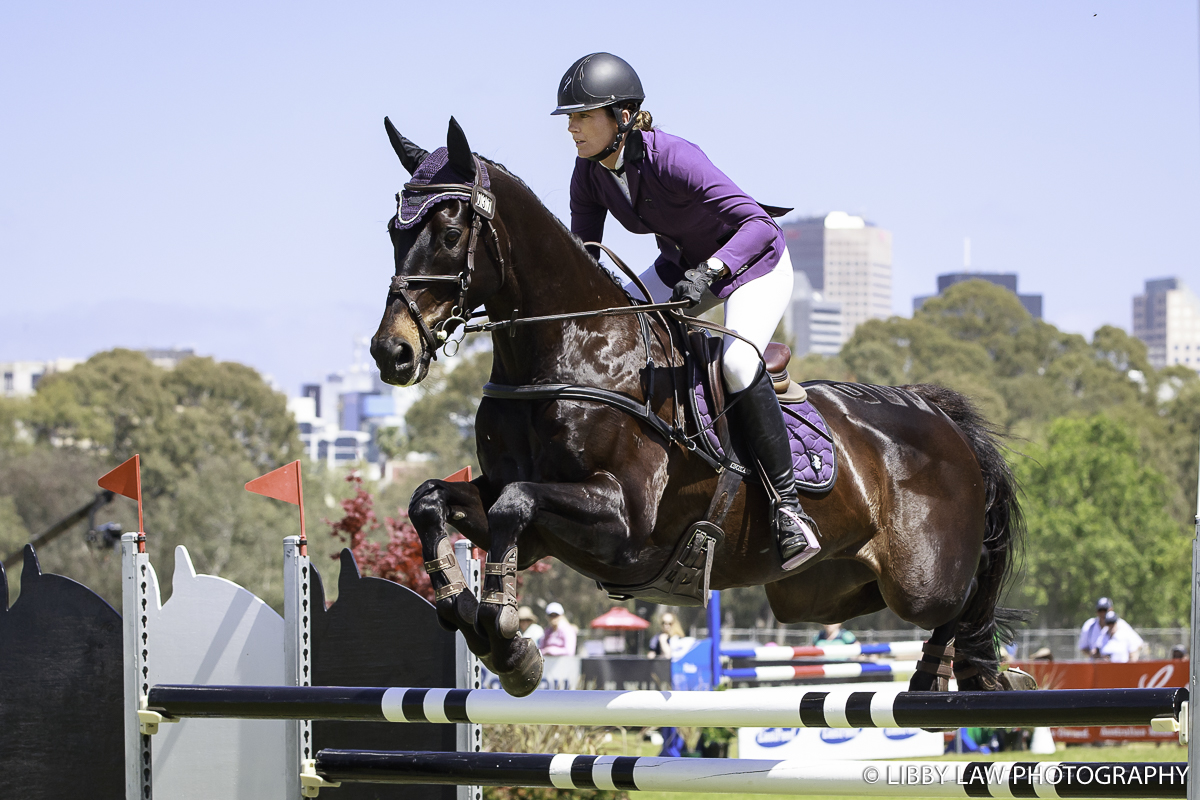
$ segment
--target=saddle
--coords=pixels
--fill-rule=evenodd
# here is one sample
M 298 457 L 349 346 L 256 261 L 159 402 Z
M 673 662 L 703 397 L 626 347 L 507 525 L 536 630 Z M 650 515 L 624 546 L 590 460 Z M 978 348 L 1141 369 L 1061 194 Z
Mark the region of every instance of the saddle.
M 687 335 L 686 372 L 688 378 L 686 412 L 689 440 L 709 461 L 719 464 L 717 486 L 705 518 L 692 524 L 678 542 L 663 571 L 651 582 L 635 586 L 599 585 L 612 599 L 623 600 L 635 597 L 663 604 L 682 606 L 707 606 L 713 555 L 724 540 L 722 525 L 743 479 L 752 473 L 744 464 L 755 464 L 751 453 L 739 453 L 727 419 L 722 363 L 723 341 L 703 330 Z M 827 426 L 819 411 L 808 402 L 804 387 L 792 381 L 786 370 L 792 354 L 786 345 L 771 342 L 764 353 L 766 368 L 779 399 L 790 435 L 797 488 L 812 492 L 825 492 L 832 488 L 836 478 L 836 452 Z

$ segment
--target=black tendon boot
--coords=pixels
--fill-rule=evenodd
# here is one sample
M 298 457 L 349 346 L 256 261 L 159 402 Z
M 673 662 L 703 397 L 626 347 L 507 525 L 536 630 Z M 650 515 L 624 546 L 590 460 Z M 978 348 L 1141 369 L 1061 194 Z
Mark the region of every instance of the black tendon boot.
M 730 405 L 729 414 L 744 436 L 761 464 L 779 500 L 773 504 L 773 527 L 784 570 L 791 570 L 808 561 L 820 552 L 816 524 L 801 508 L 796 489 L 789 440 L 781 409 L 770 380 L 764 375 L 756 383 L 736 396 L 737 402 Z

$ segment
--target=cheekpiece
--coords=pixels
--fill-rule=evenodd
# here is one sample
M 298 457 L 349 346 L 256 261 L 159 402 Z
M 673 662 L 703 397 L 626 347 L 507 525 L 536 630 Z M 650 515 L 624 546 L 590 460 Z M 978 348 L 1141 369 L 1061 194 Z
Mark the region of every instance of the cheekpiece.
M 429 154 L 413 174 L 406 187 L 433 185 L 451 185 L 428 192 L 406 188 L 401 192 L 394 227 L 399 230 L 409 229 L 419 224 L 437 203 L 450 199 L 467 200 L 484 218 L 491 219 L 494 214 L 495 200 L 490 191 L 490 179 L 486 165 L 479 159 L 474 159 L 479 175 L 478 183 L 470 176 L 463 176 L 450 165 L 447 147 L 441 147 Z

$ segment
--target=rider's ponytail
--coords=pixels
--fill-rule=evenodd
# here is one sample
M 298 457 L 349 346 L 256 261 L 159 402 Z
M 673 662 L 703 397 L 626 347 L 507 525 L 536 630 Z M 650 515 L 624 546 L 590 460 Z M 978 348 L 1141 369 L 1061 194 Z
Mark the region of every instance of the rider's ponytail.
M 650 112 L 644 110 L 640 110 L 636 113 L 632 127 L 637 130 L 644 131 L 649 131 L 653 129 L 653 118 Z

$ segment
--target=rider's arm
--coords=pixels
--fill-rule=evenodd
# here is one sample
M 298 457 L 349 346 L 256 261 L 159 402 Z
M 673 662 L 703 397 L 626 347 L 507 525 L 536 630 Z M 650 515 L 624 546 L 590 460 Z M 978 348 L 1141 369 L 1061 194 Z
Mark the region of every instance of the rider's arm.
M 602 242 L 607 209 L 595 197 L 588 173 L 589 162 L 583 159 L 577 159 L 576 166 L 572 177 L 570 191 L 571 231 L 584 242 Z M 587 249 L 598 261 L 600 253 L 599 248 L 591 247 Z
M 681 140 L 665 152 L 660 164 L 660 172 L 665 185 L 677 193 L 684 194 L 699 202 L 709 217 L 718 221 L 732 231 L 729 239 L 712 255 L 726 265 L 732 275 L 736 275 L 747 266 L 755 262 L 776 244 L 781 231 L 757 202 L 753 200 L 716 167 L 699 148 Z

